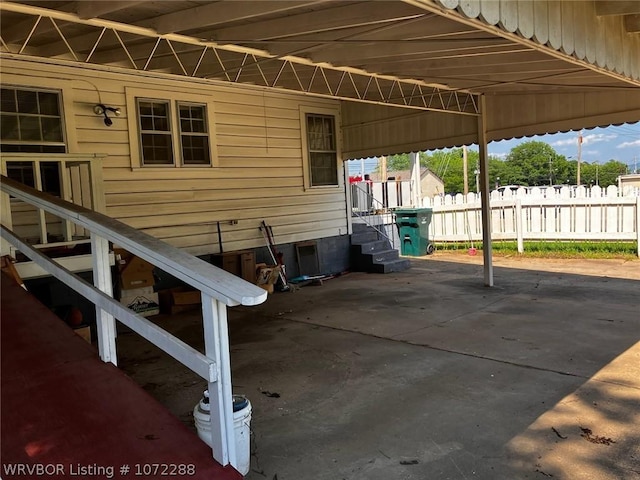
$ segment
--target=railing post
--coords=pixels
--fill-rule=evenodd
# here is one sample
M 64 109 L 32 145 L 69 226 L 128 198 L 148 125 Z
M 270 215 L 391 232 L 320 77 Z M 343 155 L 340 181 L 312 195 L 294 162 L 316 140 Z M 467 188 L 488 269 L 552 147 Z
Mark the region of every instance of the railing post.
M 1 222 L 8 230 L 12 230 L 13 227 L 12 222 L 12 214 L 11 209 L 10 196 L 3 192 L 0 195 L 0 218 Z M 4 238 L 0 238 L 0 255 L 4 256 L 10 254 L 10 243 L 6 241 Z M 2 174 L 6 176 L 6 171 L 3 171 Z M 3 170 L 5 165 L 3 161 Z
M 58 166 L 60 178 L 61 196 L 65 201 L 72 203 L 71 186 L 71 179 L 68 167 L 65 160 L 61 160 Z M 72 241 L 74 236 L 75 226 L 73 222 L 68 219 L 63 219 L 65 241 Z
M 93 270 L 93 276 L 94 286 L 109 296 L 113 296 L 113 289 L 109 258 L 108 241 L 92 232 L 91 239 Z M 101 359 L 105 362 L 109 362 L 117 366 L 117 357 L 115 340 L 116 336 L 115 320 L 113 316 L 96 305 L 96 322 L 99 352 Z
M 230 463 L 237 468 L 235 445 L 235 433 L 233 425 L 233 403 L 227 318 L 226 306 L 209 295 L 202 293 L 202 304 L 204 335 L 205 355 L 214 361 L 217 369 L 216 375 L 209 379 L 208 386 L 210 409 L 211 433 L 211 443 L 214 459 L 224 466 Z
M 48 244 L 48 235 L 46 217 L 46 211 L 40 208 L 37 208 L 37 215 L 39 228 L 40 242 L 42 244 Z M 42 178 L 41 173 L 40 162 L 37 160 L 32 161 L 33 169 L 35 188 L 39 191 L 43 191 Z

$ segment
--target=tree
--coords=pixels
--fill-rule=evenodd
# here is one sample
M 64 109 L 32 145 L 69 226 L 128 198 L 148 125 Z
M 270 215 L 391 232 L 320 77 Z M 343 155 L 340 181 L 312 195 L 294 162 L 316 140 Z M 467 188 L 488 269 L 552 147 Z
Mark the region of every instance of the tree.
M 432 155 L 427 157 L 428 168 L 437 175 L 442 178 L 445 184 L 445 192 L 454 194 L 464 192 L 463 162 L 463 148 L 455 148 L 448 151 L 437 151 Z M 468 150 L 467 155 L 467 171 L 469 192 L 479 191 L 478 187 L 476 183 L 477 177 L 475 173 L 479 170 L 479 152 L 475 150 Z M 489 156 L 489 172 L 500 172 L 503 163 L 497 157 Z
M 608 187 L 610 185 L 617 185 L 617 177 L 626 173 L 627 169 L 626 164 L 612 159 L 601 165 L 597 162 L 590 163 L 586 162 L 581 165 L 581 179 L 583 184 L 589 186 L 598 185 L 604 188 Z
M 387 171 L 400 171 L 407 170 L 411 168 L 411 161 L 409 153 L 403 153 L 401 154 L 395 154 L 387 157 Z M 419 152 L 420 163 L 421 167 L 427 167 L 427 156 L 425 152 Z M 376 172 L 380 172 L 380 163 L 376 168 Z
M 536 186 L 566 184 L 576 184 L 577 160 L 568 160 L 565 156 L 557 154 L 553 148 L 545 142 L 535 141 L 526 141 L 511 150 L 504 161 L 494 156 L 489 156 L 488 160 L 490 188 L 499 185 L 513 185 Z M 462 147 L 448 150 L 440 150 L 430 154 L 419 152 L 420 166 L 428 168 L 444 181 L 445 192 L 453 194 L 464 192 Z M 581 182 L 586 186 L 598 184 L 603 188 L 616 183 L 619 175 L 626 173 L 626 164 L 612 159 L 603 164 L 583 162 L 581 166 Z M 479 169 L 479 152 L 475 150 L 468 150 L 468 169 L 469 191 L 478 191 L 475 172 Z M 389 156 L 387 162 L 388 171 L 398 171 L 410 169 L 410 155 L 406 153 Z
M 528 185 L 532 186 L 543 185 L 564 184 L 569 177 L 569 165 L 565 157 L 557 154 L 553 148 L 545 142 L 535 141 L 527 141 L 513 148 L 507 156 L 505 163 L 510 167 L 505 178 L 501 177 L 501 184 Z

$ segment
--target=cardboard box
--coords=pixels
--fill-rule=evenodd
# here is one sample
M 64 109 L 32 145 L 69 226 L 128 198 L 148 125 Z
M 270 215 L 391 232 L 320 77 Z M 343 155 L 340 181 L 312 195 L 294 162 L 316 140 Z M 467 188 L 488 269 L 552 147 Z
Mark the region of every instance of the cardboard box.
M 86 341 L 91 344 L 91 331 L 89 326 L 81 326 L 73 329 L 75 333 L 81 337 Z
M 170 289 L 162 290 L 159 293 L 160 312 L 168 314 L 175 314 L 199 308 L 201 304 L 201 293 L 197 290 L 193 290 L 186 287 L 178 287 Z
M 172 292 L 172 298 L 173 304 L 178 305 L 199 305 L 201 302 L 201 292 L 197 290 L 190 290 L 186 291 L 180 291 Z
M 153 287 L 143 287 L 141 288 L 121 290 L 120 295 L 120 303 L 126 306 L 140 315 L 145 317 L 158 314 L 160 313 L 159 298 L 158 293 L 153 291 Z
M 257 279 L 257 285 L 263 288 L 269 292 L 269 293 L 273 293 L 275 284 L 279 277 L 281 267 L 277 265 L 258 264 L 256 265 Z
M 145 287 L 153 286 L 155 282 L 153 275 L 154 266 L 153 265 L 138 257 L 133 257 L 121 272 L 120 277 L 122 290 L 135 289 Z
M 123 249 L 115 248 L 114 253 L 116 257 L 116 261 L 120 275 L 120 287 L 123 289 L 132 289 L 152 286 L 156 283 L 153 274 L 154 266 L 148 262 L 140 258 L 135 256 Z
M 242 278 L 247 281 L 254 283 L 256 282 L 256 273 L 255 252 L 251 250 L 244 250 L 242 251 L 237 251 L 214 254 L 212 257 L 212 263 L 226 271 Z

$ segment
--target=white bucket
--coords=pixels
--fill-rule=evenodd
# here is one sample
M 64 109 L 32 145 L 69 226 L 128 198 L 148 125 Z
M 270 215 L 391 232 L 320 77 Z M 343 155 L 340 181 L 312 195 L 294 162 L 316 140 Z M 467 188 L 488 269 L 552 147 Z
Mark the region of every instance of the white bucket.
M 234 410 L 233 415 L 234 421 L 234 425 L 236 456 L 236 463 L 235 467 L 242 475 L 246 475 L 250 469 L 250 427 L 252 407 L 248 399 L 242 396 L 233 395 Z M 193 412 L 195 424 L 199 438 L 204 441 L 207 445 L 212 446 L 211 436 L 210 409 L 208 391 L 204 391 L 204 396 L 194 408 Z

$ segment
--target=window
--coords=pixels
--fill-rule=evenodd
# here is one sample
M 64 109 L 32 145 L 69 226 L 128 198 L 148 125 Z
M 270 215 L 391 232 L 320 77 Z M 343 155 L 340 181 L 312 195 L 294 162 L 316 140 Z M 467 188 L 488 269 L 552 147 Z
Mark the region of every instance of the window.
M 132 145 L 132 166 L 165 166 L 182 167 L 186 166 L 205 167 L 212 165 L 213 153 L 210 139 L 212 120 L 206 104 L 187 101 L 189 96 L 182 98 L 167 92 L 167 99 L 147 98 L 135 96 L 138 91 L 127 90 L 128 102 L 134 103 L 137 113 L 136 128 L 139 133 L 138 142 Z
M 174 163 L 172 138 L 169 102 L 152 100 L 146 100 L 138 99 L 138 111 L 142 160 L 143 165 L 173 165 Z
M 206 107 L 203 105 L 199 105 L 183 103 L 178 103 L 180 126 L 180 134 L 182 157 L 182 161 L 184 165 L 207 165 L 211 164 L 208 133 L 206 118 Z
M 59 92 L 53 91 L 2 87 L 0 94 L 0 124 L 1 128 L 0 145 L 2 152 L 53 153 L 64 153 L 66 149 L 63 133 L 62 111 Z
M 338 186 L 337 153 L 336 140 L 335 117 L 332 115 L 322 115 L 306 113 L 307 142 L 309 171 L 309 182 L 311 187 L 320 186 Z

